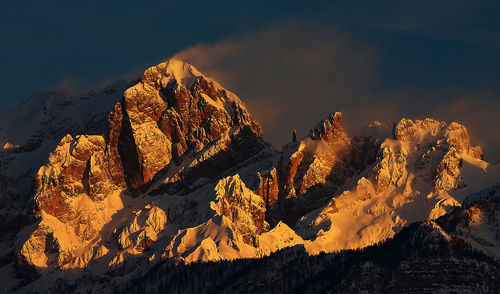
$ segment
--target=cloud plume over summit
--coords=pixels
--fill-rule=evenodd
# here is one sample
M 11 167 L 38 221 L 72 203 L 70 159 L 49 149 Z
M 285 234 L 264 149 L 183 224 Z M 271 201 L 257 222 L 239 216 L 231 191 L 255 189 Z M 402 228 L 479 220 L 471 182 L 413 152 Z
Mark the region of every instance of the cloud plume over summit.
M 485 133 L 483 125 L 488 125 L 499 133 L 500 120 L 493 112 L 498 109 L 498 93 L 487 93 L 478 89 L 462 89 L 443 80 L 441 88 L 435 89 L 426 88 L 411 80 L 405 80 L 395 87 L 383 81 L 384 64 L 388 57 L 380 54 L 379 49 L 366 40 L 353 39 L 349 34 L 315 27 L 294 24 L 277 26 L 213 43 L 202 43 L 179 52 L 175 57 L 187 61 L 217 80 L 240 96 L 263 127 L 264 137 L 278 148 L 291 140 L 291 129 L 295 127 L 301 137 L 320 119 L 333 111 L 343 111 L 347 129 L 355 133 L 374 120 L 381 120 L 390 126 L 403 117 L 422 119 L 427 117 L 464 123 L 470 130 L 475 141 L 485 147 L 487 159 L 496 162 L 499 152 L 500 140 Z
M 363 99 L 364 93 L 374 82 L 374 60 L 371 51 L 356 45 L 347 36 L 331 31 L 323 31 L 311 28 L 301 28 L 292 26 L 268 29 L 244 36 L 227 40 L 212 44 L 201 44 L 187 49 L 179 53 L 175 57 L 185 60 L 217 80 L 242 97 L 250 110 L 263 125 L 265 137 L 278 147 L 290 140 L 292 128 L 296 128 L 303 136 L 317 120 L 334 111 L 350 108 Z

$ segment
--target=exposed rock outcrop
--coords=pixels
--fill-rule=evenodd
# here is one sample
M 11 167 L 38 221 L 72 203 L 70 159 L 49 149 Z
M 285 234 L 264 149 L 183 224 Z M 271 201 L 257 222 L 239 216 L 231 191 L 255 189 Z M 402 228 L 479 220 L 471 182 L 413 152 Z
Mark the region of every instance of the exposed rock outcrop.
M 217 214 L 227 217 L 230 221 L 234 223 L 246 243 L 257 245 L 258 241 L 257 236 L 268 230 L 269 226 L 265 221 L 265 205 L 263 199 L 249 190 L 237 175 L 223 179 L 219 182 L 215 189 L 217 196 L 216 201 L 210 206 L 215 210 Z
M 34 269 L 51 277 L 64 269 L 87 272 L 130 274 L 163 262 L 186 263 L 263 257 L 288 247 L 290 252 L 318 253 L 365 247 L 391 238 L 411 223 L 420 222 L 423 226 L 414 233 L 427 246 L 449 242 L 455 237 L 495 248 L 498 240 L 475 233 L 490 231 L 491 224 L 484 219 L 498 216 L 496 201 L 482 199 L 458 209 L 466 195 L 498 180 L 500 169 L 482 161 L 482 148 L 471 146 L 468 131 L 458 123 L 448 124 L 430 119 L 412 121 L 404 118 L 393 126 L 392 131 L 380 122 L 373 122 L 360 136 L 348 136 L 342 125 L 342 114 L 336 111 L 319 122 L 304 139 L 287 144 L 279 153 L 263 140 L 261 128 L 252 118 L 239 98 L 185 62 L 171 60 L 146 70 L 141 80 L 127 89 L 108 117 L 106 132 L 100 135 L 66 135 L 36 174 L 33 199 L 36 221 L 22 231 L 12 253 L 20 270 Z M 376 266 L 368 262 L 359 268 L 363 275 L 380 274 Z
M 149 183 L 162 171 L 168 171 L 168 179 L 180 180 L 186 177 L 184 184 L 192 183 L 204 176 L 207 164 L 201 165 L 225 151 L 228 155 L 224 168 L 229 168 L 265 147 L 264 143 L 254 143 L 260 140 L 261 128 L 251 117 L 238 97 L 204 76 L 193 67 L 179 60 L 170 60 L 147 70 L 139 83 L 126 90 L 121 100 L 109 116 L 107 132 L 102 136 L 66 136 L 49 158 L 49 163 L 41 168 L 35 180 L 35 215 L 41 219 L 50 218 L 44 230 L 36 229 L 26 244 L 42 238 L 45 231 L 48 235 L 55 225 L 67 226 L 76 223 L 87 223 L 88 228 L 94 227 L 93 231 L 99 231 L 103 223 L 97 220 L 83 221 L 80 204 L 84 198 L 94 202 L 93 206 L 101 207 L 108 196 L 123 193 L 124 189 L 135 190 Z M 148 227 L 146 223 L 138 227 L 134 226 L 122 231 L 120 247 L 125 248 L 133 244 L 137 251 L 143 251 L 156 240 L 157 231 Z M 94 245 L 86 244 L 96 235 L 87 233 L 87 229 L 78 224 L 78 236 L 84 236 L 79 251 Z M 30 254 L 41 254 L 29 249 L 34 246 L 24 246 L 20 253 L 20 258 L 32 264 Z M 263 230 L 264 213 L 262 212 L 256 222 L 258 233 Z M 69 260 L 65 265 L 64 260 L 58 263 L 59 267 L 76 265 Z M 56 246 L 54 254 L 63 254 L 62 246 Z M 38 258 L 36 266 L 43 267 L 43 258 Z M 104 214 L 95 218 L 100 220 L 111 216 Z M 245 236 L 247 241 L 252 238 L 248 231 Z M 118 209 L 121 204 L 116 203 L 112 207 Z M 135 234 L 132 241 L 130 235 Z
M 336 112 L 331 114 L 316 124 L 307 137 L 297 142 L 286 145 L 281 153 L 281 159 L 274 169 L 259 175 L 259 184 L 256 192 L 266 200 L 267 205 L 271 207 L 268 217 L 272 224 L 282 220 L 291 226 L 302 216 L 306 213 L 324 205 L 338 189 L 344 185 L 349 178 L 357 174 L 374 161 L 377 153 L 380 142 L 375 138 L 364 136 L 350 138 L 342 127 L 342 113 Z
M 481 148 L 471 146 L 467 129 L 456 123 L 447 124 L 430 119 L 413 121 L 408 119 L 403 119 L 393 128 L 393 139 L 386 139 L 381 145 L 375 163 L 361 174 L 362 176 L 354 187 L 331 199 L 321 211 L 309 214 L 303 217 L 298 225 L 303 237 L 317 239 L 315 248 L 333 247 L 343 249 L 364 247 L 383 239 L 391 237 L 406 224 L 420 220 L 435 219 L 449 211 L 454 207 L 459 206 L 464 193 L 459 191 L 467 186 L 467 182 L 461 169 L 464 161 L 480 168 L 475 172 L 482 173 Z
M 167 223 L 167 215 L 162 209 L 156 206 L 148 205 L 143 209 L 135 212 L 133 217 L 129 222 L 124 224 L 120 229 L 114 232 L 119 235 L 117 237 L 119 248 L 124 249 L 132 246 L 137 252 L 142 252 L 151 246 L 158 238 L 158 234 L 163 231 Z

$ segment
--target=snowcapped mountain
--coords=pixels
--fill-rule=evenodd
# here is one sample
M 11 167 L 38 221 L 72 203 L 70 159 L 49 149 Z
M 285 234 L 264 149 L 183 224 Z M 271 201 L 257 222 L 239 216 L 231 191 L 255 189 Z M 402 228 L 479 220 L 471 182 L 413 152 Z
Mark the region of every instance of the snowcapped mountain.
M 262 139 L 262 130 L 238 97 L 189 64 L 173 59 L 148 69 L 137 83 L 119 82 L 99 92 L 80 97 L 68 97 L 55 93 L 35 97 L 2 116 L 0 124 L 5 131 L 1 136 L 2 219 L 19 223 L 2 232 L 7 236 L 0 270 L 6 278 L 5 292 L 84 291 L 99 292 L 128 291 L 126 286 L 148 281 L 148 291 L 155 292 L 162 285 L 174 292 L 199 292 L 202 288 L 232 292 L 253 280 L 262 282 L 266 275 L 275 279 L 279 286 L 263 288 L 265 292 L 306 289 L 310 292 L 348 291 L 345 282 L 361 291 L 371 284 L 374 291 L 397 291 L 408 274 L 408 263 L 417 264 L 432 272 L 437 270 L 429 265 L 441 256 L 444 263 L 456 260 L 463 265 L 483 263 L 482 273 L 493 280 L 483 282 L 493 289 L 499 289 L 498 268 L 500 238 L 498 234 L 500 168 L 483 161 L 481 148 L 472 146 L 466 128 L 455 122 L 448 124 L 431 119 L 417 120 L 402 119 L 391 129 L 379 122 L 371 123 L 363 133 L 353 136 L 344 132 L 341 113 L 334 112 L 316 124 L 305 138 L 291 142 L 278 151 Z M 221 275 L 221 281 L 209 281 L 200 276 L 192 287 L 167 280 L 156 281 L 151 278 L 168 268 L 168 280 L 184 274 L 201 262 L 220 262 L 213 266 Z M 351 275 L 335 276 L 341 284 L 329 285 L 323 277 L 334 266 L 340 267 L 339 255 L 350 264 Z M 391 266 L 392 274 L 383 273 L 388 269 L 366 252 L 374 251 L 387 256 L 396 247 L 403 250 Z M 302 278 L 269 273 L 274 268 L 310 266 L 314 259 L 317 268 L 308 269 Z M 412 250 L 430 255 L 428 259 L 415 260 Z M 232 270 L 239 268 L 247 273 L 231 279 Z M 247 291 L 262 291 L 255 283 Z M 367 273 L 355 277 L 353 271 Z M 283 288 L 284 279 L 292 284 Z M 478 289 L 466 284 L 467 289 Z
M 49 154 L 66 134 L 99 134 L 104 132 L 107 115 L 121 96 L 124 90 L 134 83 L 121 80 L 97 92 L 93 91 L 79 96 L 68 96 L 62 92 L 46 92 L 37 94 L 21 104 L 6 111 L 0 115 L 0 143 L 1 147 L 0 187 L 3 192 L 1 197 L 2 209 L 14 204 L 19 205 L 16 209 L 25 205 L 30 189 L 33 176 L 47 158 Z M 10 196 L 6 200 L 7 194 L 16 194 Z
M 0 242 L 1 258 L 6 258 L 12 254 L 14 239 L 19 230 L 30 222 L 30 216 L 26 209 L 32 202 L 32 185 L 34 177 L 41 165 L 45 164 L 51 151 L 55 149 L 62 137 L 69 133 L 74 134 L 88 133 L 93 134 L 99 134 L 104 132 L 107 115 L 120 98 L 122 94 L 133 83 L 121 80 L 98 91 L 93 91 L 77 96 L 69 96 L 61 92 L 46 92 L 37 94 L 19 105 L 4 112 L 0 115 L 0 175 L 0 219 L 3 224 L 0 229 L 0 233 L 3 237 Z M 29 208 L 28 212 L 33 209 Z

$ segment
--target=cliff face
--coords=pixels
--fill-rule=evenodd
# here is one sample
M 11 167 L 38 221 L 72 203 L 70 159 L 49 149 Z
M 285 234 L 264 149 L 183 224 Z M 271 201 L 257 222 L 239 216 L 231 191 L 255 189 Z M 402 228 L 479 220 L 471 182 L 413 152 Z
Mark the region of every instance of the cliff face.
M 314 126 L 306 137 L 288 144 L 279 152 L 262 140 L 262 130 L 238 97 L 188 64 L 177 60 L 170 60 L 146 70 L 141 80 L 126 90 L 109 115 L 103 135 L 65 135 L 37 173 L 34 181 L 33 210 L 36 221 L 18 233 L 14 254 L 17 269 L 37 271 L 51 276 L 60 271 L 90 269 L 101 274 L 116 271 L 131 273 L 163 262 L 186 263 L 263 257 L 285 248 L 300 245 L 308 254 L 361 248 L 392 238 L 406 226 L 423 220 L 446 238 L 450 234 L 466 240 L 485 240 L 495 248 L 498 244 L 483 236 L 492 226 L 485 218 L 498 218 L 497 207 L 488 199 L 460 209 L 466 196 L 498 182 L 500 169 L 483 161 L 481 147 L 472 147 L 467 129 L 458 123 L 448 124 L 430 119 L 416 120 L 402 119 L 390 130 L 379 122 L 371 123 L 366 134 L 355 136 L 347 134 L 342 125 L 342 114 L 336 111 Z M 440 221 L 455 213 L 460 223 Z M 489 254 L 498 256 L 497 251 L 488 248 Z
M 48 266 L 42 258 L 33 258 L 30 254 L 41 255 L 45 253 L 30 248 L 44 247 L 42 239 L 52 238 L 56 243 L 61 238 L 70 239 L 75 236 L 61 236 L 52 233 L 54 224 L 68 226 L 75 234 L 82 247 L 89 249 L 86 243 L 102 236 L 96 236 L 107 219 L 111 218 L 111 214 L 102 213 L 95 218 L 82 214 L 88 207 L 82 207 L 81 202 L 89 202 L 100 210 L 108 201 L 113 204 L 105 210 L 121 210 L 120 199 L 105 199 L 113 195 L 133 191 L 147 184 L 161 171 L 168 175 L 165 183 L 182 181 L 185 173 L 191 175 L 185 182 L 193 183 L 204 175 L 195 176 L 203 162 L 228 150 L 239 143 L 231 144 L 233 140 L 247 142 L 260 141 L 261 128 L 251 117 L 239 98 L 204 76 L 191 66 L 180 61 L 171 60 L 147 70 L 139 83 L 128 89 L 109 116 L 107 131 L 103 136 L 65 136 L 50 155 L 48 164 L 41 168 L 35 178 L 35 213 L 42 221 L 20 252 L 20 258 L 40 267 Z M 70 252 L 69 257 L 58 262 L 59 267 L 74 267 L 75 249 L 58 244 L 55 253 Z M 240 154 L 231 165 L 267 146 L 262 143 L 246 154 Z M 83 224 L 84 228 L 74 227 L 74 223 Z M 243 153 L 245 149 L 241 148 L 233 152 Z
M 342 114 L 337 112 L 331 114 L 319 122 L 315 126 L 306 137 L 299 141 L 286 145 L 281 153 L 279 162 L 273 168 L 259 174 L 259 183 L 257 191 L 265 200 L 267 205 L 271 208 L 269 215 L 272 221 L 277 222 L 283 220 L 291 225 L 295 223 L 297 219 L 307 213 L 324 205 L 337 193 L 339 189 L 348 185 L 347 180 L 358 174 L 374 161 L 380 144 L 374 137 L 361 136 L 349 137 L 342 127 Z
M 127 90 L 109 117 L 107 131 L 104 136 L 68 136 L 62 139 L 55 151 L 50 155 L 48 165 L 41 168 L 36 178 L 36 201 L 38 212 L 43 211 L 64 221 L 68 219 L 70 212 L 64 199 L 77 197 L 85 193 L 93 200 L 101 200 L 114 189 L 130 188 L 135 189 L 151 181 L 156 174 L 169 165 L 181 162 L 185 154 L 200 152 L 209 144 L 217 144 L 225 138 L 239 132 L 246 125 L 257 136 L 261 136 L 261 128 L 250 116 L 237 97 L 206 78 L 191 66 L 176 60 L 172 60 L 146 70 L 140 82 Z
M 392 138 L 386 138 L 380 146 L 375 162 L 366 168 L 359 176 L 355 185 L 332 199 L 319 211 L 310 213 L 304 216 L 297 225 L 298 230 L 303 237 L 315 239 L 315 243 L 310 250 L 316 252 L 326 247 L 331 248 L 347 249 L 364 247 L 393 236 L 408 224 L 422 220 L 433 220 L 451 211 L 454 207 L 458 207 L 467 194 L 474 191 L 468 184 L 487 174 L 487 164 L 481 160 L 481 147 L 471 147 L 467 130 L 456 122 L 449 125 L 430 119 L 414 121 L 403 119 L 394 126 Z M 495 175 L 498 170 L 494 168 L 489 171 Z M 485 180 L 490 183 L 495 183 L 493 179 Z
M 137 81 L 120 80 L 97 91 L 90 91 L 74 96 L 67 95 L 63 92 L 53 91 L 42 92 L 34 95 L 24 102 L 0 114 L 0 145 L 5 148 L 0 148 L 0 222 L 4 225 L 0 226 L 0 259 L 7 258 L 11 253 L 15 236 L 21 229 L 32 221 L 29 212 L 34 201 L 33 196 L 32 183 L 41 165 L 46 164 L 50 153 L 56 149 L 62 138 L 69 134 L 74 138 L 81 134 L 86 134 L 90 136 L 103 134 L 106 130 L 108 113 L 120 99 L 126 89 L 135 84 Z

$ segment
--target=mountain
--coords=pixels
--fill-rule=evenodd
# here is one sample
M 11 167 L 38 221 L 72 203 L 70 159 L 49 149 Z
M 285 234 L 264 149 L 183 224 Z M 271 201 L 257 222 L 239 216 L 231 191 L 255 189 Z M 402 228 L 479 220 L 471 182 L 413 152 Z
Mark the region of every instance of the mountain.
M 3 228 L 2 235 L 7 235 L 1 260 L 5 291 L 33 292 L 74 291 L 106 292 L 127 291 L 213 292 L 278 291 L 317 292 L 332 291 L 405 292 L 422 289 L 486 292 L 499 289 L 498 269 L 500 256 L 498 231 L 500 167 L 483 161 L 481 148 L 471 145 L 467 128 L 455 122 L 448 124 L 431 119 L 417 120 L 402 119 L 391 128 L 379 122 L 371 123 L 362 134 L 351 136 L 343 129 L 341 113 L 335 112 L 319 121 L 307 136 L 298 141 L 294 138 L 279 151 L 263 140 L 261 128 L 238 97 L 187 63 L 172 59 L 144 71 L 141 79 L 131 83 L 123 81 L 87 96 L 69 97 L 55 93 L 36 96 L 2 116 L 2 160 L 2 221 L 13 224 Z M 457 269 L 440 281 L 442 267 Z M 273 280 L 273 286 L 265 286 L 267 278 Z
M 71 96 L 61 92 L 50 91 L 37 94 L 24 102 L 0 114 L 0 169 L 0 220 L 3 225 L 0 228 L 1 239 L 0 244 L 0 258 L 4 259 L 11 254 L 14 246 L 13 242 L 20 229 L 30 223 L 31 219 L 30 214 L 30 204 L 33 200 L 32 189 L 32 182 L 40 166 L 45 164 L 49 154 L 66 134 L 99 134 L 105 132 L 105 122 L 109 112 L 120 98 L 123 92 L 135 82 L 120 80 L 98 91 L 92 91 L 76 96 Z

